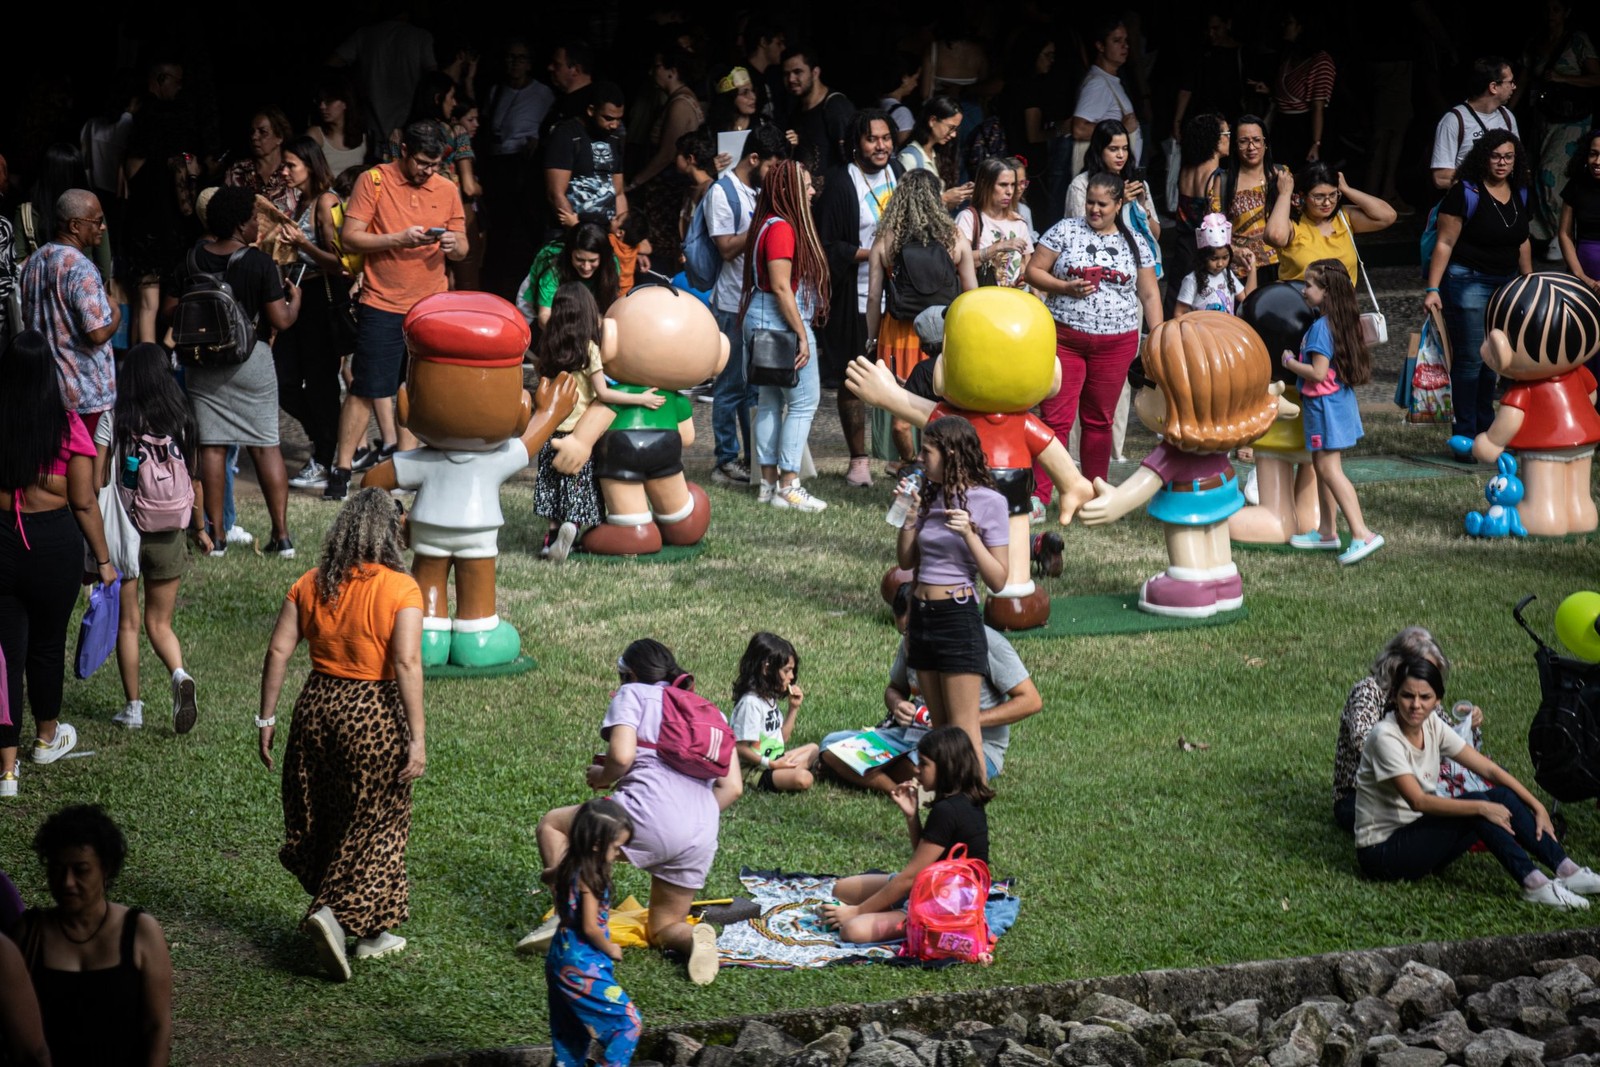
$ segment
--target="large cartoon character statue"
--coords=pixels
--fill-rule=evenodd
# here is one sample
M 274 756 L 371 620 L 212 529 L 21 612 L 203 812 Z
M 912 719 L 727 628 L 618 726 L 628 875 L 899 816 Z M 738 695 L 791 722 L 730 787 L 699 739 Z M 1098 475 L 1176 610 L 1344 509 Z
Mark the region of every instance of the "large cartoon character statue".
M 1518 508 L 1528 534 L 1554 536 L 1591 531 L 1597 528 L 1597 511 L 1590 487 L 1592 458 L 1600 436 L 1600 416 L 1595 411 L 1596 378 L 1584 364 L 1600 349 L 1600 297 L 1571 275 L 1542 271 L 1508 282 L 1492 296 L 1485 312 L 1486 335 L 1481 350 L 1484 364 L 1516 384 L 1505 392 L 1492 425 L 1469 443 L 1463 436 L 1450 439 L 1453 449 L 1470 452 L 1481 462 L 1494 463 L 1506 448 L 1517 452 L 1525 494 Z
M 1146 501 L 1151 515 L 1164 524 L 1170 567 L 1142 584 L 1139 609 L 1157 615 L 1198 618 L 1243 606 L 1242 583 L 1232 559 L 1227 520 L 1245 504 L 1228 451 L 1257 437 L 1275 420 L 1299 415 L 1299 408 L 1282 400 L 1283 385 L 1272 381 L 1272 361 L 1258 335 L 1238 318 L 1220 311 L 1197 311 L 1157 325 L 1146 340 L 1133 408 L 1146 427 L 1163 438 L 1132 476 L 1115 488 L 1096 478 L 1097 497 L 1079 512 L 1086 526 L 1111 523 Z
M 535 398 L 522 388 L 522 360 L 531 336 L 527 325 L 513 304 L 482 292 L 454 292 L 432 295 L 417 303 L 402 322 L 408 353 L 406 382 L 398 394 L 398 418 L 426 446 L 398 454 L 368 471 L 362 485 L 416 490 L 416 497 L 408 517 L 414 574 L 424 597 L 423 665 L 479 667 L 511 663 L 520 654 L 520 638 L 515 628 L 496 614 L 497 535 L 503 521 L 499 498 L 500 485 L 527 466 L 575 403 L 575 384 L 564 374 L 541 382 Z M 454 567 L 457 609 L 453 622 L 448 611 L 448 580 Z
M 1041 300 L 1019 290 L 992 286 L 965 292 L 946 310 L 944 347 L 934 366 L 934 390 L 945 399 L 937 404 L 905 391 L 885 365 L 858 358 L 846 368 L 847 387 L 864 401 L 919 427 L 947 414 L 963 417 L 975 426 L 998 489 L 1007 499 L 1010 516 L 1010 561 L 1006 587 L 986 601 L 985 620 L 996 629 L 1019 630 L 1043 626 L 1050 616 L 1049 594 L 1034 585 L 1030 573 L 1029 517 L 1035 459 L 1061 488 L 1060 520 L 1064 525 L 1094 492 L 1051 429 L 1028 409 L 1060 389 L 1060 367 L 1056 357 L 1054 323 Z
M 604 317 L 601 345 L 602 364 L 620 391 L 641 393 L 655 387 L 668 398 L 660 408 L 590 404 L 571 434 L 554 442 L 556 470 L 575 475 L 592 456 L 606 511 L 606 524 L 591 529 L 582 540 L 584 551 L 605 555 L 643 555 L 658 552 L 663 544 L 690 545 L 701 541 L 709 524 L 710 503 L 703 489 L 684 478 L 681 452 L 694 441 L 691 401 L 677 392 L 717 375 L 728 360 L 729 344 L 707 307 L 687 291 L 665 284 L 637 286 L 610 306 Z
M 1261 437 L 1250 443 L 1254 456 L 1259 504 L 1243 507 L 1228 518 L 1229 535 L 1235 542 L 1286 545 L 1294 534 L 1317 529 L 1320 512 L 1317 483 L 1309 452 L 1305 448 L 1303 421 L 1298 415 L 1272 422 Z M 1278 282 L 1257 289 L 1240 305 L 1239 316 L 1257 333 L 1270 352 L 1297 351 L 1316 314 L 1301 296 L 1302 282 Z M 1300 398 L 1294 379 L 1273 360 L 1273 376 L 1285 385 L 1283 397 L 1297 408 Z

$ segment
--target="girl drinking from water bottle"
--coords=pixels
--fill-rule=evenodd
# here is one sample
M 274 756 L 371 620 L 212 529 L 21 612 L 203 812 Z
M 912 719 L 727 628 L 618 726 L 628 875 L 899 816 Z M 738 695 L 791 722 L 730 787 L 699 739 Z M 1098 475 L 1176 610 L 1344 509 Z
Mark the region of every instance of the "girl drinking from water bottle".
M 916 518 L 902 526 L 897 543 L 898 565 L 916 572 L 907 636 L 908 666 L 918 672 L 933 726 L 955 725 L 969 736 L 981 779 L 983 771 L 979 717 L 982 676 L 987 668 L 987 644 L 976 585 L 979 578 L 992 592 L 1004 588 L 1008 571 L 1009 519 L 1007 501 L 995 488 L 975 429 L 965 418 L 946 416 L 925 427 L 920 457 L 927 485 L 917 486 L 914 479 L 902 480 L 899 492 L 910 496 Z

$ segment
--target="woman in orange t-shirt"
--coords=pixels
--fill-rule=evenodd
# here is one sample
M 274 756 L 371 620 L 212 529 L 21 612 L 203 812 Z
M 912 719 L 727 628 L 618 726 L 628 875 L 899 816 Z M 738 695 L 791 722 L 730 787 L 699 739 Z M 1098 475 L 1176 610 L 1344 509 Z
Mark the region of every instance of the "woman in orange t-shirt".
M 302 639 L 308 641 L 312 670 L 295 703 L 283 774 L 285 839 L 279 859 L 313 897 L 302 925 L 335 981 L 350 978 L 345 933 L 357 936 L 356 957 L 377 957 L 404 949 L 406 941 L 390 931 L 409 917 L 405 854 L 410 825 L 412 782 L 425 771 L 421 657 L 422 599 L 418 585 L 406 571 L 403 556 L 403 508 L 382 490 L 369 488 L 356 493 L 340 511 L 327 535 L 318 568 L 303 575 L 292 587 L 275 626 L 263 668 L 259 728 L 259 756 L 270 771 L 276 709 L 289 658 Z

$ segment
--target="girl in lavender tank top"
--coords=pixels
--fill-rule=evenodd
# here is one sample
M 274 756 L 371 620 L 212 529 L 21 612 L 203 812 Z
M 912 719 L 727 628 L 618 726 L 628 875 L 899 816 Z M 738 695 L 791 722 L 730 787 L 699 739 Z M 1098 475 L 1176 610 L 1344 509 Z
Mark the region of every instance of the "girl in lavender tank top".
M 969 735 L 982 768 L 979 702 L 981 679 L 988 666 L 987 641 L 976 585 L 979 579 L 993 592 L 1004 587 L 1008 570 L 1009 515 L 1005 498 L 995 489 L 976 429 L 965 418 L 949 416 L 932 421 L 924 431 L 920 458 L 927 480 L 923 492 L 903 481 L 900 490 L 911 494 L 917 517 L 902 528 L 897 543 L 898 566 L 916 571 L 907 635 L 907 664 L 917 672 L 934 727 L 954 725 Z

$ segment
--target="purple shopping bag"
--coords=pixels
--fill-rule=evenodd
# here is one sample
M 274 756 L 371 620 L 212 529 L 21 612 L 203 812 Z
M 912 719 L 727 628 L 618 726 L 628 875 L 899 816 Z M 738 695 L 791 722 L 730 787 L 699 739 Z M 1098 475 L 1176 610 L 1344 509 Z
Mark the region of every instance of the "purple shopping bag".
M 81 619 L 75 665 L 76 678 L 87 679 L 102 665 L 115 649 L 119 625 L 121 577 L 109 585 L 95 584 L 89 592 L 89 605 Z

